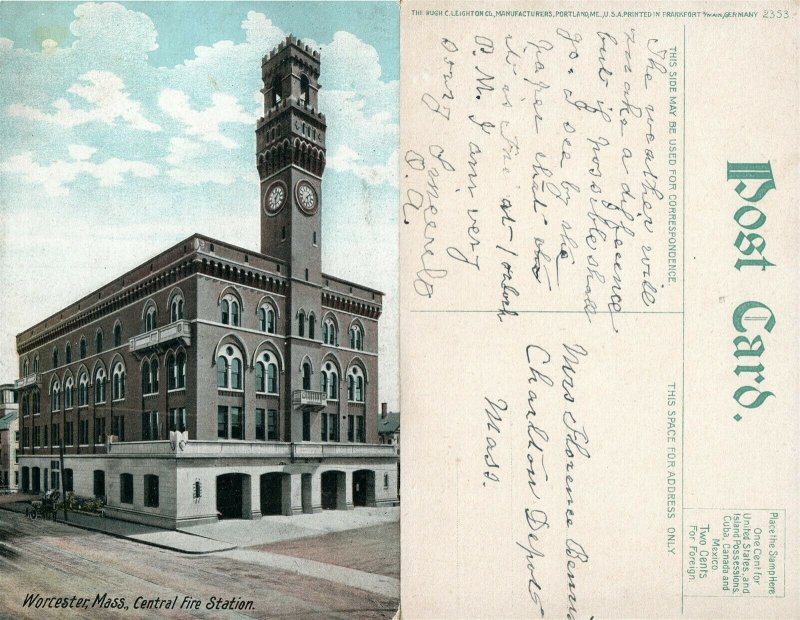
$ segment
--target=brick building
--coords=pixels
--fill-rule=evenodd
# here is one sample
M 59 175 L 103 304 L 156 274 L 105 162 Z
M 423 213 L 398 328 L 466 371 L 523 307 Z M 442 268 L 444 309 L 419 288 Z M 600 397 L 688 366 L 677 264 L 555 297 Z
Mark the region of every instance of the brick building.
M 16 382 L 20 409 L 20 485 L 33 492 L 62 487 L 79 495 L 105 497 L 107 515 L 167 527 L 231 518 L 243 518 L 396 503 L 397 452 L 378 442 L 378 322 L 382 308 L 382 293 L 322 272 L 322 177 L 325 166 L 325 117 L 317 109 L 320 55 L 291 36 L 262 61 L 266 113 L 256 126 L 257 162 L 261 187 L 261 252 L 195 234 L 16 336 L 21 378 Z M 63 447 L 64 472 L 58 456 Z
M 1 384 L 0 389 L 0 491 L 16 491 L 18 486 L 17 446 L 18 426 L 18 405 L 13 384 Z

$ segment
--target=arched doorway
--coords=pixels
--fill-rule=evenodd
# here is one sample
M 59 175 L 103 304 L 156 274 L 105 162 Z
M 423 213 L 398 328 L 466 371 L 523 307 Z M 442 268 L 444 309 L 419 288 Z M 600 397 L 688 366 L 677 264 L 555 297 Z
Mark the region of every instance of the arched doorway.
M 358 470 L 353 473 L 352 482 L 352 494 L 354 506 L 375 506 L 375 472 L 371 470 Z
M 235 473 L 217 475 L 216 484 L 216 503 L 218 518 L 223 519 L 233 519 L 250 518 L 250 475 Z
M 344 472 L 340 471 L 327 471 L 321 474 L 321 497 L 323 509 L 338 509 L 342 510 L 346 509 L 346 477 Z
M 282 472 L 272 472 L 261 475 L 260 480 L 260 509 L 262 515 L 291 515 L 291 504 L 290 475 Z

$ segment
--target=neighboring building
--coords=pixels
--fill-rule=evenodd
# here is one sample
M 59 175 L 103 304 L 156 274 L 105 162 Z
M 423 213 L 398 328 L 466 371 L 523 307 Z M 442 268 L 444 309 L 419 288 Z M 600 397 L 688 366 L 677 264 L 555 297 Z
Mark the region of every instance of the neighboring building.
M 266 115 L 256 123 L 257 163 L 261 186 L 261 252 L 195 234 L 17 336 L 21 378 L 16 382 L 21 406 L 21 488 L 40 492 L 58 486 L 82 496 L 105 496 L 107 515 L 170 528 L 224 518 L 243 518 L 396 503 L 397 450 L 378 443 L 378 322 L 382 309 L 382 293 L 322 272 L 321 183 L 325 162 L 325 117 L 318 110 L 319 54 L 291 36 L 262 61 Z M 65 457 L 62 477 L 58 455 L 63 441 Z M 352 260 L 365 260 L 355 247 Z
M 387 403 L 381 403 L 381 413 L 378 419 L 378 428 L 379 440 L 381 444 L 386 444 L 398 446 L 398 453 L 399 455 L 400 435 L 400 412 L 391 412 L 387 411 Z
M 381 403 L 381 415 L 378 420 L 378 431 L 380 443 L 382 444 L 395 446 L 398 457 L 396 483 L 396 488 L 399 500 L 400 494 L 400 476 L 401 466 L 399 461 L 400 449 L 400 412 L 391 412 L 387 411 L 387 403 Z
M 18 407 L 14 386 L 10 384 L 2 384 L 0 388 L 0 491 L 16 491 L 18 487 L 17 445 L 18 437 Z

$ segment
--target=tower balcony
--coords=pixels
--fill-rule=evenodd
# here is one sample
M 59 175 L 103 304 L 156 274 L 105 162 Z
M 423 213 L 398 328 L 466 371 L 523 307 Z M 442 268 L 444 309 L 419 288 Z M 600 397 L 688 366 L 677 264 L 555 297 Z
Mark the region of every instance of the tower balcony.
M 29 387 L 33 385 L 41 385 L 41 373 L 33 373 L 14 381 L 14 388 L 18 390 Z
M 327 403 L 327 396 L 325 392 L 308 390 L 295 390 L 293 393 L 292 403 L 294 407 L 304 411 L 315 412 L 324 409 Z
M 129 350 L 138 357 L 153 350 L 165 349 L 169 346 L 178 343 L 188 346 L 191 344 L 191 338 L 190 323 L 186 320 L 182 319 L 167 325 L 136 336 L 129 340 Z

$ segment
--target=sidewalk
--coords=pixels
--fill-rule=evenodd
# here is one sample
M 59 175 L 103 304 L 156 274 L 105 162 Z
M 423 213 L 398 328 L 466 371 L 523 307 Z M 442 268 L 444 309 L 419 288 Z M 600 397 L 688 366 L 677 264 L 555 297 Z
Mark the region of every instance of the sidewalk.
M 174 530 L 166 530 L 115 519 L 110 519 L 69 511 L 66 523 L 63 518 L 63 512 L 59 512 L 57 522 L 87 530 L 99 532 L 121 538 L 126 538 L 141 543 L 174 551 L 190 554 L 206 554 L 236 549 L 235 545 L 211 539 L 200 535 Z M 0 505 L 2 509 L 24 514 L 27 507 L 26 503 L 8 503 Z

